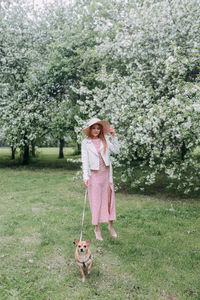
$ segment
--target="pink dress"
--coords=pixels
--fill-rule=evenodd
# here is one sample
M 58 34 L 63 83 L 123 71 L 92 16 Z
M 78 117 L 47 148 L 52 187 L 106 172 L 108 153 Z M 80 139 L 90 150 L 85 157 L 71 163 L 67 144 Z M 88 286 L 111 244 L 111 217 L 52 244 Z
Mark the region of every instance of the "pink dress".
M 114 190 L 113 184 L 109 182 L 109 167 L 106 166 L 100 153 L 100 139 L 94 139 L 92 141 L 98 153 L 99 157 L 99 170 L 91 170 L 91 175 L 89 179 L 88 190 L 88 194 L 90 205 L 91 212 L 92 216 L 92 224 L 97 225 L 98 223 L 112 221 L 116 219 L 115 199 Z

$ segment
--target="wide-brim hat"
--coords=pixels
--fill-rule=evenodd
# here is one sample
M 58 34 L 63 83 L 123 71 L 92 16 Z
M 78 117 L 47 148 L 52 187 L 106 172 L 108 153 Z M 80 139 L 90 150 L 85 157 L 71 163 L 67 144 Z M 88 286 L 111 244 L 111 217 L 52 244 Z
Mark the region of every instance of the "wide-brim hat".
M 109 133 L 110 126 L 109 122 L 105 120 L 101 120 L 97 118 L 93 118 L 89 121 L 88 122 L 82 131 L 85 135 L 89 136 L 90 129 L 90 125 L 91 126 L 95 124 L 101 124 L 103 128 L 103 133 L 105 134 Z

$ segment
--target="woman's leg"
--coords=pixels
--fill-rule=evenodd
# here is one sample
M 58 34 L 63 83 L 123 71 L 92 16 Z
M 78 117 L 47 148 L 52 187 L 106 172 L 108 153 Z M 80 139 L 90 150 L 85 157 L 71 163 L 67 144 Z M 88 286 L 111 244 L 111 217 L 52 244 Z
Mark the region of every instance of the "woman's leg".
M 109 221 L 108 229 L 111 235 L 115 238 L 117 238 L 117 234 L 114 229 L 113 226 L 113 221 Z
M 95 229 L 94 230 L 96 237 L 97 240 L 103 240 L 103 237 L 102 239 L 100 228 L 98 223 L 96 226 L 95 224 Z

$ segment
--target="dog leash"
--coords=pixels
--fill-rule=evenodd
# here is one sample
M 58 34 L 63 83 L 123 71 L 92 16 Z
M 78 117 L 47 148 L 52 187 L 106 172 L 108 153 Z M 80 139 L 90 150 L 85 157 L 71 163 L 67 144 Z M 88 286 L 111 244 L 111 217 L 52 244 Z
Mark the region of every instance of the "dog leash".
M 85 191 L 84 205 L 83 210 L 82 223 L 81 228 L 80 241 L 82 241 L 83 229 L 85 215 L 85 211 L 87 196 L 87 187 Z

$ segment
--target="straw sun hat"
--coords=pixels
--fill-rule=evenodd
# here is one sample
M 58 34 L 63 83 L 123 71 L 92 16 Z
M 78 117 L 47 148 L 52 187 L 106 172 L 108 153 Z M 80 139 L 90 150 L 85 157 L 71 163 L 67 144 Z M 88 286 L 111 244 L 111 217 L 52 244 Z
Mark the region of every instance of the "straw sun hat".
M 108 121 L 97 119 L 99 118 L 93 118 L 89 121 L 88 122 L 82 131 L 85 135 L 89 136 L 90 129 L 90 125 L 91 126 L 95 124 L 101 124 L 103 126 L 103 130 L 104 134 L 105 134 L 109 133 L 110 125 Z

